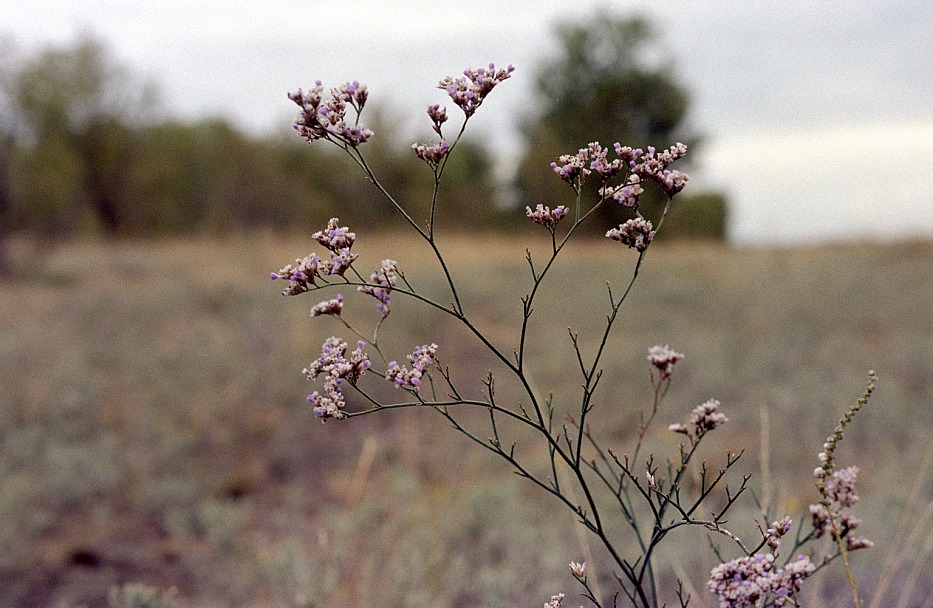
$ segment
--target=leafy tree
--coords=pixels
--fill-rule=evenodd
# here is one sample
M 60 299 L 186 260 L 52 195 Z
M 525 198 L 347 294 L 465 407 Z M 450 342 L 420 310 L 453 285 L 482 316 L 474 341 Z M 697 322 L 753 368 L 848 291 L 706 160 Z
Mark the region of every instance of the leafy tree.
M 47 199 L 44 192 L 26 192 L 25 208 L 39 211 L 37 219 L 50 220 L 52 227 L 72 228 L 85 207 L 109 234 L 119 233 L 125 225 L 125 195 L 126 179 L 138 141 L 137 116 L 147 116 L 151 108 L 152 90 L 136 81 L 126 69 L 112 60 L 101 42 L 91 38 L 86 38 L 69 48 L 50 48 L 6 71 L 1 83 L 5 115 L 24 152 L 20 159 L 31 187 L 39 179 L 58 195 Z M 58 172 L 64 162 L 72 170 Z
M 524 204 L 544 203 L 552 206 L 567 198 L 567 186 L 553 175 L 549 165 L 558 155 L 572 153 L 594 140 L 610 147 L 615 142 L 646 149 L 650 144 L 665 148 L 679 140 L 693 146 L 698 138 L 684 125 L 690 103 L 688 91 L 676 78 L 671 65 L 657 60 L 656 36 L 648 22 L 640 18 L 610 18 L 600 14 L 583 23 L 561 26 L 557 31 L 560 43 L 559 54 L 541 65 L 535 84 L 539 109 L 524 128 L 527 150 L 520 164 L 517 182 Z M 710 236 L 721 236 L 724 228 L 725 200 L 718 196 L 720 207 L 709 219 L 703 232 Z M 631 217 L 625 209 L 607 203 L 600 210 L 604 221 L 591 224 L 601 226 L 618 223 Z M 647 189 L 642 201 L 642 213 L 655 220 L 663 202 Z M 676 202 L 681 206 L 692 205 L 686 196 Z M 596 197 L 594 184 L 584 195 Z M 675 225 L 668 227 L 667 234 L 678 232 Z
M 314 193 L 326 203 L 313 210 L 312 225 L 318 225 L 333 215 L 333 209 L 340 208 L 340 218 L 362 230 L 399 229 L 406 225 L 394 208 L 388 204 L 345 155 L 336 153 L 327 147 L 302 143 L 299 150 L 289 149 L 286 169 L 288 179 Z M 416 140 L 423 141 L 431 137 L 428 128 L 421 138 L 399 128 L 403 122 L 384 107 L 375 106 L 371 100 L 366 106 L 363 122 L 376 133 L 367 143 L 364 152 L 367 163 L 385 188 L 395 193 L 398 199 L 416 220 L 428 218 L 433 187 L 432 171 L 412 152 L 411 143 Z M 493 159 L 488 147 L 476 140 L 463 139 L 449 158 L 439 196 L 439 206 L 453 210 L 441 215 L 440 224 L 460 231 L 469 226 L 477 226 L 482 229 L 498 225 L 505 214 L 497 203 L 493 174 Z M 466 212 L 472 220 L 466 223 L 461 220 Z
M 323 225 L 340 206 L 343 220 L 361 228 L 384 229 L 402 225 L 395 212 L 343 157 L 291 138 L 251 138 L 224 119 L 206 119 L 191 123 L 154 119 L 151 88 L 140 85 L 134 76 L 111 59 L 100 41 L 85 38 L 72 47 L 51 48 L 29 58 L 0 52 L 0 141 L 5 144 L 0 151 L 0 271 L 3 263 L 2 237 L 14 227 L 49 236 L 102 229 L 109 235 L 178 234 L 196 232 L 222 233 L 266 227 L 289 230 L 296 226 Z M 432 188 L 431 174 L 410 150 L 410 138 L 399 133 L 399 121 L 378 108 L 370 108 L 366 121 L 378 134 L 367 148 L 367 160 L 387 187 L 397 192 L 415 214 L 428 206 Z M 496 215 L 490 153 L 479 143 L 463 141 L 447 167 L 457 184 L 442 191 L 442 204 L 466 210 L 479 221 L 491 223 Z

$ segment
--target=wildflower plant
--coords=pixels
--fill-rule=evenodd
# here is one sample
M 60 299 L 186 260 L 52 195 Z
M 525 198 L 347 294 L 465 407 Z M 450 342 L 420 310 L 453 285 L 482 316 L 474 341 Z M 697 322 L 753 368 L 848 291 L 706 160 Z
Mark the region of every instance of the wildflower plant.
M 517 342 L 508 348 L 496 345 L 465 306 L 436 235 L 435 219 L 443 207 L 438 191 L 447 162 L 474 114 L 496 87 L 511 77 L 514 68 L 490 65 L 441 80 L 438 86 L 462 112 L 462 121 L 453 138 L 447 138 L 448 111 L 438 103 L 426 109 L 436 140 L 411 145 L 415 156 L 426 164 L 435 179 L 430 211 L 422 223 L 383 186 L 365 158 L 365 143 L 375 135 L 360 122 L 369 92 L 356 81 L 325 91 L 322 84 L 288 95 L 301 109 L 294 129 L 309 142 L 324 141 L 341 148 L 430 250 L 443 277 L 448 300 L 442 301 L 417 290 L 394 259 L 383 259 L 371 274 L 358 269 L 352 248 L 357 236 L 335 218 L 310 238 L 322 248 L 270 274 L 272 279 L 286 283 L 282 295 L 327 294 L 311 310 L 311 316 L 334 316 L 357 340 L 353 351 L 343 337 L 331 336 L 303 374 L 318 387 L 308 398 L 315 416 L 326 422 L 414 407 L 436 412 L 473 443 L 495 455 L 572 512 L 605 549 L 615 588 L 608 598 L 600 596 L 586 562 L 569 562 L 570 572 L 583 588 L 582 596 L 599 608 L 627 603 L 638 608 L 658 608 L 672 592 L 661 588 L 657 564 L 658 545 L 691 526 L 725 538 L 736 556 L 729 558 L 712 546 L 721 563 L 711 571 L 706 587 L 722 608 L 800 606 L 800 586 L 812 574 L 842 556 L 852 581 L 846 553 L 872 545 L 853 533 L 859 521 L 848 512 L 858 499 L 854 489 L 858 468 L 837 469 L 834 454 L 845 426 L 874 389 L 874 375 L 867 391 L 827 440 L 816 472 L 820 501 L 810 507 L 810 520 L 799 519 L 795 531 L 790 516 L 758 523 L 759 539 L 746 543 L 726 527 L 728 513 L 748 488 L 748 474 L 729 484 L 726 480 L 743 453 L 728 452 L 718 470 L 696 460 L 705 438 L 729 421 L 719 400 L 709 399 L 667 426 L 672 438 L 681 435 L 679 451 L 663 463 L 652 454 L 643 454 L 645 436 L 659 415 L 683 354 L 662 343 L 647 350 L 648 376 L 653 397 L 650 408 L 642 412 L 634 444 L 625 453 L 606 447 L 588 421 L 602 374 L 603 359 L 624 302 L 676 196 L 687 184 L 688 176 L 671 166 L 688 152 L 681 142 L 663 150 L 593 142 L 550 163 L 553 173 L 570 187 L 569 205 L 526 207 L 526 218 L 547 231 L 549 244 L 541 258 L 525 250 L 530 282 L 520 301 L 522 316 Z M 585 354 L 578 334 L 570 330 L 568 343 L 575 355 L 580 388 L 579 403 L 567 405 L 539 392 L 529 374 L 529 351 L 536 300 L 558 257 L 580 228 L 600 206 L 615 204 L 628 209 L 632 218 L 606 231 L 605 236 L 633 250 L 633 270 L 620 292 L 609 284 L 605 321 L 596 336 L 595 354 Z M 384 348 L 378 337 L 395 304 L 392 297 L 445 314 L 460 324 L 502 364 L 502 374 L 487 373 L 480 394 L 462 386 L 458 374 L 442 364 L 443 346 L 433 342 L 415 346 L 402 362 Z M 343 311 L 356 303 L 339 291 L 349 289 L 375 300 L 373 330 L 366 334 L 345 318 Z M 515 451 L 514 424 L 532 430 L 548 457 L 544 471 Z M 658 187 L 668 198 L 656 226 L 639 212 L 639 198 L 648 187 Z M 503 402 L 495 390 L 503 374 L 520 388 L 521 400 Z M 373 387 L 380 382 L 395 386 L 397 398 L 386 402 Z M 598 181 L 598 196 L 586 201 L 583 186 L 589 179 Z M 672 591 L 683 608 L 691 599 L 680 584 Z M 462 407 L 484 411 L 483 423 L 461 413 Z M 544 606 L 561 607 L 566 595 L 558 592 Z

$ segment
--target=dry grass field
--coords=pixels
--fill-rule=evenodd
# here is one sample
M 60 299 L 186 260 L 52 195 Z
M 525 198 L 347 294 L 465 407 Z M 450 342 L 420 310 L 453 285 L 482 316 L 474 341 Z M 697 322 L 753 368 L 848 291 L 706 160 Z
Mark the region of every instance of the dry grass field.
M 562 506 L 462 439 L 435 412 L 410 410 L 321 425 L 304 401 L 312 387 L 299 372 L 318 355 L 322 339 L 346 331 L 333 319 L 307 316 L 317 297 L 281 298 L 268 272 L 315 249 L 300 237 L 244 236 L 221 241 L 63 243 L 51 248 L 15 241 L 13 255 L 27 272 L 0 285 L 0 606 L 106 606 L 110 588 L 131 581 L 172 589 L 181 606 L 391 606 L 425 608 L 540 606 L 553 592 L 566 591 L 573 606 L 583 603 L 565 564 L 583 558 L 587 544 Z M 921 608 L 933 602 L 931 543 L 927 530 L 933 525 L 933 243 L 742 250 L 718 244 L 659 244 L 652 248 L 610 343 L 592 425 L 614 451 L 630 451 L 639 411 L 650 399 L 645 350 L 662 341 L 685 353 L 649 444 L 663 457 L 676 453 L 677 440 L 665 429 L 707 398 L 719 398 L 730 419 L 702 455 L 717 467 L 726 449 L 747 450 L 737 469 L 751 474 L 755 495 L 777 514 L 799 518 L 816 498 L 811 476 L 823 439 L 863 389 L 869 368 L 881 376 L 877 395 L 848 431 L 839 456 L 843 465 L 860 465 L 858 517 L 875 547 L 852 556 L 855 573 L 868 605 Z M 580 332 L 582 348 L 591 350 L 607 309 L 606 278 L 619 287 L 630 273 L 635 254 L 605 239 L 571 246 L 548 281 L 532 320 L 531 371 L 538 387 L 568 409 L 578 402 L 579 385 L 567 328 Z M 469 315 L 496 344 L 511 351 L 529 278 L 523 247 L 543 255 L 549 243 L 537 232 L 524 244 L 499 238 L 457 237 L 446 249 Z M 456 324 L 397 295 L 392 316 L 382 330 L 387 348 L 401 359 L 414 345 L 435 341 L 442 363 L 475 388 L 495 362 Z M 364 274 L 392 256 L 419 289 L 447 298 L 426 250 L 397 238 L 357 236 Z M 697 607 L 714 605 L 703 585 L 714 562 L 701 535 L 684 537 L 667 558 L 688 556 L 684 567 L 669 566 L 669 575 L 686 577 Z M 804 587 L 813 605 L 849 606 L 841 568 L 832 568 Z M 376 320 L 372 299 L 346 291 L 346 315 L 364 326 Z M 757 509 L 751 495 L 730 523 L 742 534 L 753 534 Z M 534 459 L 526 436 L 518 434 L 518 451 Z M 502 400 L 512 394 L 503 375 Z

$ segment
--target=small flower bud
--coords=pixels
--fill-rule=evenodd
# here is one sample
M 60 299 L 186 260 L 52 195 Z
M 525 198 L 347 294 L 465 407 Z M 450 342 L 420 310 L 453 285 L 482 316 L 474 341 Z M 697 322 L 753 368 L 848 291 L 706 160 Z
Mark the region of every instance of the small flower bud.
M 576 578 L 581 579 L 585 578 L 586 574 L 587 566 L 587 562 L 579 563 L 571 561 L 569 567 L 571 572 Z

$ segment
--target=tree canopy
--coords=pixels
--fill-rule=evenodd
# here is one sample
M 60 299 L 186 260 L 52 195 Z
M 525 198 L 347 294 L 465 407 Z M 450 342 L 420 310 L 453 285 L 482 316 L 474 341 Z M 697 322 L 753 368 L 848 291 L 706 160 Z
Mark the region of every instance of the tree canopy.
M 193 122 L 165 119 L 158 110 L 156 88 L 141 81 L 137 74 L 114 59 L 102 42 L 88 37 L 71 46 L 47 48 L 32 56 L 17 55 L 9 42 L 0 45 L 0 82 L 0 236 L 22 229 L 47 236 L 94 232 L 110 235 L 160 235 L 198 232 L 219 233 L 260 228 L 283 229 L 316 226 L 337 213 L 345 221 L 378 229 L 392 226 L 397 217 L 349 161 L 324 145 L 309 145 L 297 139 L 286 123 L 278 136 L 249 137 L 226 119 L 207 118 Z M 395 131 L 402 122 L 372 101 L 366 121 L 377 131 L 364 153 L 384 184 L 417 212 L 420 201 L 429 201 L 433 183 L 430 173 L 412 152 L 409 138 Z M 474 208 L 477 230 L 496 224 L 491 219 L 501 212 L 494 203 L 492 158 L 487 147 L 476 141 L 462 141 L 448 168 L 449 179 L 444 185 L 445 204 L 453 208 Z M 0 249 L 0 271 L 4 260 Z
M 553 176 L 549 165 L 558 155 L 574 153 L 594 140 L 609 147 L 616 142 L 629 146 L 666 148 L 678 141 L 688 144 L 693 154 L 699 138 L 687 125 L 690 96 L 686 87 L 677 78 L 671 60 L 662 56 L 656 34 L 648 22 L 641 18 L 613 18 L 598 13 L 586 22 L 561 25 L 556 31 L 559 42 L 558 54 L 540 64 L 535 81 L 535 110 L 524 126 L 527 150 L 519 166 L 517 182 L 524 204 L 546 203 L 552 206 L 568 196 L 566 185 Z M 724 229 L 725 203 L 721 196 L 706 194 L 702 205 L 693 210 L 705 214 L 699 225 L 695 217 L 688 231 L 678 219 L 687 215 L 685 207 L 691 206 L 691 198 L 680 195 L 665 230 L 693 236 L 721 237 Z M 630 218 L 626 209 L 605 204 L 600 211 L 606 225 Z M 642 206 L 649 218 L 658 213 L 662 203 L 660 196 L 646 193 Z M 596 196 L 594 190 L 586 196 Z

